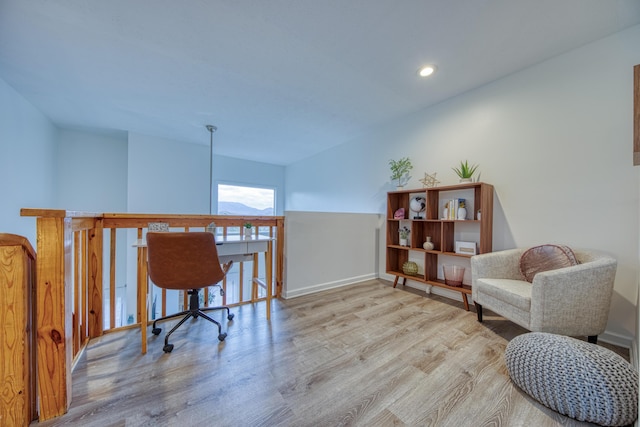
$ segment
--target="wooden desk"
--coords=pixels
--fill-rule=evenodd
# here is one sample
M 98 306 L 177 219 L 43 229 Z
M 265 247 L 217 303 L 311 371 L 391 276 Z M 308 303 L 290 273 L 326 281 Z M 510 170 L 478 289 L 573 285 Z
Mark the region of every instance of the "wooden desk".
M 253 261 L 252 294 L 251 302 L 255 302 L 258 298 L 257 285 L 266 288 L 266 318 L 270 320 L 272 289 L 273 237 L 260 235 L 249 239 L 238 236 L 228 236 L 222 240 L 216 235 L 216 242 L 219 260 L 222 264 L 231 261 L 238 262 Z M 141 326 L 142 354 L 146 353 L 148 311 L 148 281 L 146 239 L 138 238 L 132 246 L 138 248 L 138 315 Z M 259 279 L 258 274 L 258 257 L 260 253 L 265 253 L 265 279 Z

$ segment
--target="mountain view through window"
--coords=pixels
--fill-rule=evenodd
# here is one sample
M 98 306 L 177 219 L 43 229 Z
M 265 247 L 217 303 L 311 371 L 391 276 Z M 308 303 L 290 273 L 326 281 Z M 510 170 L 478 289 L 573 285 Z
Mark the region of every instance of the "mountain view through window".
M 241 215 L 264 216 L 273 216 L 275 204 L 275 189 L 218 184 L 218 215 Z

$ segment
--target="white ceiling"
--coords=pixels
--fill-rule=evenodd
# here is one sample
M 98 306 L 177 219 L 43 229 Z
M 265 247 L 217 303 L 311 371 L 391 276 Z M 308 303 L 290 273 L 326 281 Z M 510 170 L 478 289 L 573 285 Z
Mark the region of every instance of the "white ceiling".
M 216 154 L 285 165 L 355 138 L 381 124 L 429 106 L 640 22 L 640 0 L 169 0 L 0 0 L 0 77 L 59 126 L 104 131 L 122 130 L 209 145 L 209 134 L 204 125 L 213 124 L 220 128 L 213 138 Z M 435 62 L 439 70 L 431 79 L 421 80 L 415 75 L 419 65 Z

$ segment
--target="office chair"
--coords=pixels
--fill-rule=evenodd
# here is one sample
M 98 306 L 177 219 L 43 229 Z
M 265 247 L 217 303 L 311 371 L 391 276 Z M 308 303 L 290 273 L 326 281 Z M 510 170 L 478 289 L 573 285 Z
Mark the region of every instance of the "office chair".
M 215 310 L 227 310 L 227 320 L 232 320 L 234 316 L 226 306 L 200 308 L 199 293 L 200 289 L 215 285 L 223 279 L 231 267 L 233 260 L 220 266 L 214 235 L 208 232 L 149 232 L 146 237 L 147 241 L 148 274 L 155 285 L 161 288 L 180 290 L 187 290 L 189 296 L 189 309 L 182 312 L 157 319 L 153 322 L 152 334 L 159 335 L 162 329 L 156 326 L 158 322 L 180 316 L 185 316 L 166 335 L 163 351 L 167 353 L 171 352 L 174 346 L 168 342 L 170 335 L 188 319 L 201 317 L 217 325 L 219 342 L 224 340 L 228 334 L 222 332 L 221 324 L 208 316 L 204 312 Z

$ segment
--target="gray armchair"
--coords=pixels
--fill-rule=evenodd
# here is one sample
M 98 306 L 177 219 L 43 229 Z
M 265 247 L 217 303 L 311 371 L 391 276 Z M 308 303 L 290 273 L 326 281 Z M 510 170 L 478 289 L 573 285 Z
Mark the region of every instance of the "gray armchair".
M 472 280 L 472 297 L 477 310 L 478 321 L 482 322 L 482 309 L 485 307 L 530 331 L 537 332 L 546 332 L 570 336 L 587 336 L 589 341 L 596 344 L 598 335 L 604 332 L 607 322 L 617 265 L 617 261 L 613 258 L 600 253 L 582 250 L 574 250 L 579 265 L 537 273 L 530 284 L 526 281 L 519 268 L 520 257 L 527 250 L 523 248 L 477 255 L 471 258 Z

